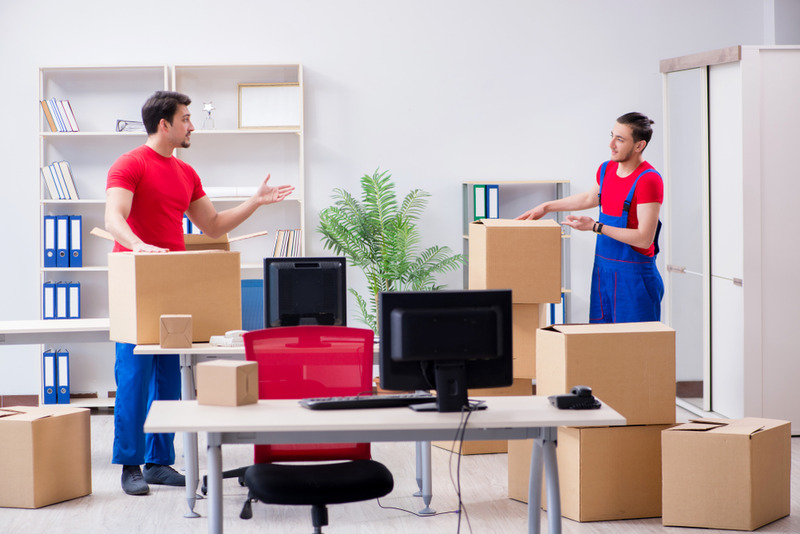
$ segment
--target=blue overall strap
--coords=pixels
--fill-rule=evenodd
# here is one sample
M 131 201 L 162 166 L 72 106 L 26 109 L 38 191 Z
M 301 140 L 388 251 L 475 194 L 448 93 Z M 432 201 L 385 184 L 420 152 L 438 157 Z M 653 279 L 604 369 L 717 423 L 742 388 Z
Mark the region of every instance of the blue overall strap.
M 600 178 L 598 195 L 598 206 L 601 207 L 602 205 L 601 199 L 603 182 L 606 173 L 606 169 L 608 165 L 609 161 L 605 161 L 601 166 L 600 173 Z
M 640 178 L 644 175 L 651 172 L 658 174 L 654 169 L 648 169 L 640 174 L 637 178 L 633 186 L 630 190 L 626 199 L 624 203 L 623 210 L 626 214 L 629 212 L 634 192 Z M 654 238 L 654 258 L 660 252 L 660 248 L 658 242 L 661 229 L 662 223 L 659 218 L 656 231 Z

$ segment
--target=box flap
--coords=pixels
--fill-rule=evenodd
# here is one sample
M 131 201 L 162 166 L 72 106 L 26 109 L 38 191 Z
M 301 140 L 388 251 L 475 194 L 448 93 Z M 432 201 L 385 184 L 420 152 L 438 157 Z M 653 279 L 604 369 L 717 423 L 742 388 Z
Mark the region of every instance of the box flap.
M 679 431 L 712 432 L 716 434 L 743 435 L 749 436 L 752 435 L 769 427 L 769 420 L 754 418 L 746 418 L 738 420 L 733 420 L 710 418 L 703 418 L 699 419 L 693 419 L 688 423 L 678 425 L 670 430 Z
M 499 227 L 555 227 L 560 228 L 560 224 L 552 219 L 530 220 L 500 219 L 481 219 L 470 223 L 473 224 L 483 225 L 488 228 Z
M 5 420 L 22 421 L 33 421 L 50 417 L 74 413 L 80 411 L 89 410 L 86 408 L 73 407 L 66 405 L 46 405 L 37 407 L 31 406 L 19 406 L 7 407 L 0 409 L 0 422 Z
M 551 325 L 552 330 L 565 334 L 573 335 L 590 334 L 588 335 L 605 334 L 636 333 L 648 332 L 672 332 L 675 330 L 665 324 L 660 322 L 652 321 L 654 322 L 616 323 L 590 324 L 563 324 Z

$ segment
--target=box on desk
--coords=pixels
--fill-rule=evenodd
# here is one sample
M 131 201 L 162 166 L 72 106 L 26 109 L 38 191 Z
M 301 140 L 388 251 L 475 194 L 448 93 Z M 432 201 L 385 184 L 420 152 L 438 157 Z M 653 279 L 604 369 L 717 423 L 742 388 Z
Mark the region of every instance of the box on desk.
M 671 425 L 641 425 L 610 427 L 559 427 L 557 453 L 562 515 L 576 521 L 597 521 L 657 517 L 661 516 L 661 432 Z M 510 498 L 524 502 L 528 502 L 528 487 L 533 441 L 509 441 L 508 470 L 508 489 Z
M 91 467 L 90 413 L 88 409 L 53 405 L 48 405 L 40 407 L 19 406 L 0 409 L 0 485 L 0 507 L 36 508 L 87 495 L 92 492 Z
M 591 386 L 594 395 L 625 417 L 628 425 L 642 425 L 674 423 L 676 387 L 675 374 L 675 330 L 659 322 L 638 323 L 554 325 L 537 330 L 536 366 L 537 394 L 546 396 L 569 393 L 575 385 Z
M 716 419 L 700 419 L 670 428 L 662 433 L 663 509 L 663 525 L 668 526 L 681 526 L 720 529 L 753 530 L 788 515 L 790 511 L 791 438 L 789 421 L 754 418 L 745 418 L 738 420 Z
M 224 406 L 238 406 L 258 403 L 258 363 L 253 361 L 225 360 L 215 360 L 201 363 L 196 366 L 197 378 L 197 404 Z
M 195 251 L 158 254 L 140 254 L 128 252 L 111 253 L 108 260 L 110 339 L 114 341 L 139 344 L 158 344 L 160 340 L 160 316 L 170 314 L 186 314 L 192 316 L 192 341 L 207 343 L 212 335 L 219 335 L 231 330 L 241 329 L 241 293 L 240 254 L 236 252 L 214 251 Z
M 556 303 L 561 301 L 561 229 L 559 224 L 553 220 L 522 221 L 499 219 L 485 219 L 469 224 L 469 289 L 511 289 L 513 303 Z

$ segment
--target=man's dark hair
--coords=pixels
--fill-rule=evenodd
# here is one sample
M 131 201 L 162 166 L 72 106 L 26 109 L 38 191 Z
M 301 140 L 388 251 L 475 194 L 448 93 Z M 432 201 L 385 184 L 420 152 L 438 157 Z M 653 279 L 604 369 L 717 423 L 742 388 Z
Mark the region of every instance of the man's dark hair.
M 634 143 L 643 140 L 649 144 L 652 134 L 652 129 L 651 125 L 655 123 L 642 113 L 634 112 L 629 112 L 617 118 L 616 122 L 622 124 L 630 126 L 632 130 L 632 135 Z
M 188 106 L 192 102 L 188 96 L 178 92 L 170 91 L 156 91 L 144 104 L 141 111 L 144 126 L 148 135 L 156 133 L 161 119 L 165 119 L 171 124 L 180 104 Z

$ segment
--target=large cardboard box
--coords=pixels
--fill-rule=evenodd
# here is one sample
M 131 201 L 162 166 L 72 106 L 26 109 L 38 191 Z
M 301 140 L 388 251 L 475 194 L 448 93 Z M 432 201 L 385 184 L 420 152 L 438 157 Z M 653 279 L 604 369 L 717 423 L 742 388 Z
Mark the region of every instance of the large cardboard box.
M 125 252 L 109 254 L 108 260 L 110 339 L 114 341 L 139 344 L 158 344 L 160 340 L 160 319 L 162 315 L 179 314 L 192 316 L 192 334 L 194 342 L 208 342 L 212 335 L 221 335 L 227 331 L 241 329 L 241 291 L 240 256 L 239 252 L 214 251 L 196 251 L 150 254 Z
M 19 406 L 0 409 L 0 503 L 1 507 L 36 508 L 87 495 L 92 492 L 91 467 L 90 413 L 88 409 L 53 405 L 39 407 Z
M 675 403 L 676 390 L 675 373 L 675 330 L 659 322 L 633 323 L 578 325 L 555 325 L 537 330 L 536 367 L 537 395 L 567 394 L 576 385 L 590 386 L 597 397 L 625 417 L 628 425 L 675 423 Z
M 533 393 L 533 384 L 531 379 L 521 379 L 515 378 L 512 385 L 508 387 L 496 388 L 485 388 L 468 390 L 468 396 L 471 398 L 475 397 L 506 396 L 531 396 Z M 461 455 L 506 453 L 508 450 L 508 440 L 483 440 L 475 441 L 471 440 L 461 443 Z M 459 452 L 459 443 L 455 443 L 452 441 L 439 441 L 431 442 L 435 446 L 450 451 Z
M 720 529 L 753 530 L 790 514 L 790 497 L 791 447 L 790 422 L 757 418 L 746 418 L 738 420 L 716 419 L 700 419 L 671 428 L 662 433 L 663 507 L 663 525 L 680 526 Z
M 258 363 L 253 361 L 227 360 L 216 360 L 201 363 L 196 366 L 197 376 L 197 404 L 225 406 L 237 406 L 258 403 Z
M 557 453 L 562 515 L 576 521 L 597 521 L 655 517 L 661 516 L 661 432 L 671 425 L 642 425 L 636 426 L 602 427 L 559 427 Z M 528 486 L 533 440 L 509 441 L 508 469 L 509 477 L 509 497 L 524 502 L 528 502 Z
M 499 219 L 485 219 L 469 224 L 469 255 L 468 264 L 470 289 L 511 289 L 513 303 L 557 303 L 561 301 L 561 229 L 558 223 L 552 220 L 522 221 Z
M 536 377 L 536 329 L 546 326 L 546 304 L 512 304 L 513 334 L 513 378 L 523 378 L 532 379 Z

